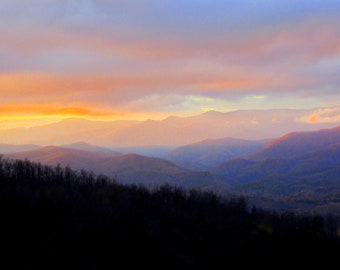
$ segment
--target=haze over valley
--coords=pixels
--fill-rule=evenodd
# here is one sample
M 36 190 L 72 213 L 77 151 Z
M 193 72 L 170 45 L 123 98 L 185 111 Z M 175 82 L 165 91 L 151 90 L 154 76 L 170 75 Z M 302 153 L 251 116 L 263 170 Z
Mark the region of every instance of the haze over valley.
M 340 250 L 340 1 L 332 0 L 269 0 L 217 1 L 195 0 L 62 0 L 0 0 L 0 242 L 5 251 L 0 262 L 0 269 L 69 269 L 97 270 L 126 268 L 173 269 L 216 269 L 225 263 L 249 266 L 238 258 L 255 257 L 254 267 L 263 267 L 278 255 L 292 266 L 299 258 L 305 264 L 326 253 L 322 266 L 333 260 Z
M 335 198 L 340 190 L 340 186 L 337 181 L 340 170 L 340 126 L 320 129 L 320 125 L 312 127 L 317 130 L 299 131 L 292 131 L 276 138 L 251 140 L 228 137 L 217 139 L 207 139 L 184 145 L 165 147 L 169 145 L 136 146 L 136 154 L 132 143 L 127 147 L 120 146 L 116 149 L 110 147 L 98 146 L 84 142 L 77 142 L 69 144 L 41 146 L 30 144 L 16 145 L 4 144 L 0 145 L 0 150 L 4 158 L 24 160 L 28 160 L 52 166 L 69 167 L 78 171 L 85 170 L 98 175 L 102 174 L 114 178 L 119 182 L 125 184 L 142 184 L 150 187 L 165 184 L 169 184 L 186 188 L 196 188 L 202 190 L 211 190 L 224 196 L 233 192 L 247 195 L 257 204 L 270 209 L 296 209 L 300 211 L 324 211 L 332 204 L 331 212 L 340 213 L 340 202 Z M 208 114 L 210 122 L 213 117 L 217 117 L 216 122 L 225 118 L 224 114 L 214 112 Z M 64 137 L 67 141 L 72 139 L 75 133 L 67 131 Z M 158 125 L 165 129 L 162 122 L 155 121 L 154 126 Z M 313 204 L 308 205 L 307 200 L 314 200 Z M 171 126 L 166 133 L 170 134 L 173 130 Z M 58 128 L 60 124 L 55 124 L 52 128 Z M 184 122 L 189 119 L 176 119 Z M 97 124 L 91 122 L 91 128 Z M 42 131 L 47 127 L 39 127 Z M 265 124 L 256 126 L 262 128 Z M 208 115 L 204 114 L 200 119 Z M 258 136 L 255 130 L 254 136 Z M 253 116 L 257 114 L 254 110 Z

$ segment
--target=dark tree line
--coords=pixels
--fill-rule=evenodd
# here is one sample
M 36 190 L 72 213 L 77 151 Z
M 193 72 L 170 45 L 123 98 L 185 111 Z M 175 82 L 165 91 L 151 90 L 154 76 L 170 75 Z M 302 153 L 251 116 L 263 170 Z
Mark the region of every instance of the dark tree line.
M 0 158 L 0 244 L 2 248 L 0 264 L 12 266 L 1 269 L 120 269 L 135 266 L 162 269 L 216 269 L 236 261 L 241 265 L 251 258 L 253 262 L 267 263 L 270 257 L 281 257 L 328 254 L 328 259 L 340 252 L 339 240 L 337 236 L 337 225 L 333 216 L 298 215 L 292 212 L 269 212 L 248 204 L 247 199 L 241 196 L 220 197 L 212 192 L 204 192 L 197 190 L 185 190 L 180 187 L 164 185 L 150 189 L 140 185 L 120 185 L 114 179 L 82 170 L 77 172 L 69 167 L 51 167 L 24 160 L 8 160 Z

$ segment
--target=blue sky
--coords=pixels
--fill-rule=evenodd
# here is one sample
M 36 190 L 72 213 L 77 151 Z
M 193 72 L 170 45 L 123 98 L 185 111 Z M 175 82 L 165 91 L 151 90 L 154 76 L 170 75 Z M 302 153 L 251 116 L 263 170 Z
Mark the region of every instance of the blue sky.
M 0 47 L 0 92 L 3 97 L 0 101 L 1 121 L 14 121 L 21 124 L 25 121 L 50 121 L 61 118 L 76 117 L 107 120 L 124 119 L 162 118 L 168 115 L 191 115 L 210 110 L 229 111 L 241 109 L 304 108 L 336 108 L 340 106 L 340 27 L 340 1 L 269 1 L 137 0 L 114 1 L 98 0 L 2 0 L 0 4 L 0 29 L 2 36 Z

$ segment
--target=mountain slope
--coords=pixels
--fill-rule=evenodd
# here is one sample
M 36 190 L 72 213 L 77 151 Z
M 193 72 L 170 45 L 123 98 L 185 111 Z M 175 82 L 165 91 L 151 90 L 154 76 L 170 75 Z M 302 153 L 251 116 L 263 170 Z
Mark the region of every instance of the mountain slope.
M 193 170 L 199 170 L 203 171 L 229 160 L 235 158 L 258 151 L 266 145 L 270 140 L 264 140 L 254 141 L 237 139 L 227 137 L 229 138 L 215 139 L 210 139 L 187 145 L 176 148 L 164 157 L 165 159 L 169 160 L 182 167 Z
M 340 143 L 320 150 L 310 152 L 306 154 L 290 158 L 268 159 L 258 161 L 254 161 L 243 159 L 235 159 L 221 164 L 211 169 L 210 172 L 219 176 L 228 184 L 234 186 L 259 180 L 266 177 L 285 176 L 288 182 L 293 176 L 300 175 L 308 175 L 317 174 L 327 169 L 340 166 Z
M 340 143 L 340 126 L 330 129 L 324 129 L 316 131 L 302 132 L 295 132 L 287 134 L 270 143 L 262 150 L 252 155 L 247 157 L 253 160 L 258 160 L 270 158 L 285 158 L 292 157 L 327 147 L 331 146 L 331 145 Z
M 101 147 L 89 144 L 85 142 L 77 142 L 75 143 L 63 145 L 61 146 L 70 149 L 81 150 L 99 153 L 111 155 L 116 156 L 116 155 L 120 155 L 121 153 L 117 151 L 114 151 L 104 147 Z
M 246 195 L 252 203 L 266 209 L 276 210 L 280 210 L 310 211 L 314 213 L 325 213 L 330 212 L 340 214 L 340 143 L 329 147 L 302 155 L 290 158 L 278 159 L 268 159 L 257 161 L 252 161 L 243 159 L 235 159 L 218 166 L 211 170 L 211 173 L 219 175 L 220 179 L 232 187 L 227 192 Z
M 83 169 L 94 172 L 96 174 L 103 174 L 117 178 L 117 181 L 127 184 L 138 183 L 148 185 L 160 185 L 166 183 L 177 185 L 187 188 L 195 187 L 204 189 L 223 190 L 228 188 L 228 185 L 218 180 L 211 174 L 207 172 L 196 172 L 184 169 L 164 159 L 147 157 L 135 154 L 129 154 L 114 156 L 110 154 L 105 154 L 96 152 L 80 150 L 54 146 L 47 146 L 35 150 L 9 154 L 6 154 L 5 157 L 13 159 L 27 159 L 32 161 L 54 166 L 59 164 L 62 166 L 70 166 L 72 169 L 79 170 Z
M 13 159 L 26 159 L 48 165 L 55 166 L 59 164 L 62 166 L 66 166 L 68 165 L 73 168 L 76 169 L 88 168 L 90 170 L 94 169 L 96 163 L 101 161 L 112 156 L 111 154 L 96 153 L 92 151 L 88 151 L 56 146 L 46 146 L 30 151 L 26 151 L 6 154 L 5 157 Z

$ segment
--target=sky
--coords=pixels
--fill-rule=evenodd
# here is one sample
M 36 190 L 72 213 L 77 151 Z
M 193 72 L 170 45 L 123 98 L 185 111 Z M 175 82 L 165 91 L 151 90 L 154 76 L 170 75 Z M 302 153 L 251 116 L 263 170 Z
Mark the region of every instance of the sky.
M 108 121 L 126 119 L 162 119 L 170 115 L 189 116 L 212 110 L 224 112 L 238 110 L 287 108 L 292 109 L 307 109 L 318 108 L 317 112 L 332 112 L 332 120 L 340 121 L 340 0 L 220 0 L 48 0 L 0 0 L 0 128 L 27 127 L 52 122 L 71 117 Z

